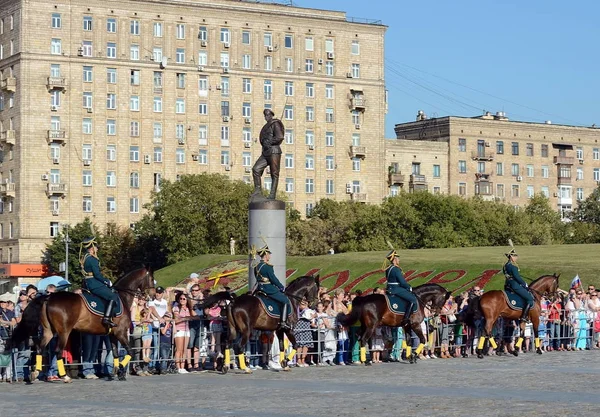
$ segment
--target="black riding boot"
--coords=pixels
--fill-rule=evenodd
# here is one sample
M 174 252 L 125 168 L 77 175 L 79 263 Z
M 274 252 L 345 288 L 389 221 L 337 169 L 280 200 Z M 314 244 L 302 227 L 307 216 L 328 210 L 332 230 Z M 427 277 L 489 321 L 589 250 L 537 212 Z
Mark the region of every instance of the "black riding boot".
M 278 183 L 278 179 L 275 179 L 272 181 L 270 193 L 268 197 L 268 199 L 272 199 L 270 200 L 276 199 L 277 193 Z
M 287 322 L 288 314 L 288 305 L 286 302 L 283 306 L 281 315 L 280 319 L 279 328 L 285 330 L 291 329 Z
M 528 321 L 528 315 L 531 308 L 529 305 L 527 305 L 523 308 L 522 313 L 522 315 L 520 319 L 520 321 L 524 322 Z
M 410 322 L 410 318 L 413 312 L 414 303 L 411 302 L 409 306 L 405 312 L 404 318 L 403 320 L 403 324 L 409 324 Z
M 112 312 L 116 303 L 112 300 L 110 300 L 107 305 L 102 320 L 102 324 L 106 326 L 111 328 L 116 326 L 116 325 L 112 320 Z

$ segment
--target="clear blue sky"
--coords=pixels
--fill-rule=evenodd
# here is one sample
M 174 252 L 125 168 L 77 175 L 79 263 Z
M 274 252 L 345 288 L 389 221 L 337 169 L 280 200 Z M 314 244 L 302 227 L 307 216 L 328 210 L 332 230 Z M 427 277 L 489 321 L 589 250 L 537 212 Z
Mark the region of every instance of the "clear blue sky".
M 481 114 L 484 109 L 491 112 L 504 111 L 511 120 L 538 121 L 552 120 L 555 124 L 585 125 L 600 124 L 600 1 L 582 0 L 572 2 L 553 0 L 454 1 L 434 0 L 426 2 L 397 0 L 293 0 L 296 6 L 345 11 L 348 16 L 381 20 L 387 26 L 385 54 L 386 82 L 389 93 L 389 112 L 386 117 L 386 137 L 394 138 L 393 124 L 414 120 L 418 109 L 423 109 L 430 117 L 450 115 L 471 116 Z

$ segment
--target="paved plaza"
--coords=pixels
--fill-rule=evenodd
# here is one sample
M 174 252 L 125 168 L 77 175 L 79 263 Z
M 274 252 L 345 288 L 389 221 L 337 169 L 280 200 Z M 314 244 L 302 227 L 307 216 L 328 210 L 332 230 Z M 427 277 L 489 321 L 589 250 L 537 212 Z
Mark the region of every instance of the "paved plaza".
M 36 415 L 53 416 L 226 416 L 255 417 L 352 416 L 524 416 L 597 416 L 600 405 L 600 389 L 598 385 L 600 366 L 598 351 L 553 352 L 542 355 L 528 354 L 517 357 L 495 357 L 420 361 L 416 366 L 405 363 L 381 364 L 368 367 L 360 366 L 295 368 L 291 372 L 255 371 L 251 376 L 232 371 L 226 375 L 211 373 L 142 377 L 131 376 L 126 382 L 87 381 L 76 380 L 71 384 L 40 382 L 32 385 L 14 384 L 0 384 L 0 416 Z

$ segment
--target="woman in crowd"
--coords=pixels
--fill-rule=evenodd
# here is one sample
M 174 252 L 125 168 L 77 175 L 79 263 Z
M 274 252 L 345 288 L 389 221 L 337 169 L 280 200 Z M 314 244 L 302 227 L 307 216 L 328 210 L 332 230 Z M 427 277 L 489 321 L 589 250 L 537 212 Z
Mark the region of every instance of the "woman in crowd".
M 324 311 L 327 318 L 328 318 L 327 325 L 327 330 L 324 337 L 324 348 L 323 359 L 324 363 L 330 365 L 334 365 L 337 343 L 336 326 L 335 319 L 336 313 L 333 309 L 333 304 L 329 299 L 325 299 L 323 302 Z
M 441 321 L 440 331 L 441 347 L 440 357 L 445 359 L 446 358 L 451 358 L 449 350 L 449 333 L 450 327 L 449 325 L 455 321 L 454 315 L 456 311 L 456 307 L 451 298 L 450 297 L 442 308 L 440 317 Z
M 306 300 L 302 300 L 299 305 L 299 317 L 294 330 L 296 340 L 298 348 L 297 353 L 297 367 L 307 367 L 306 359 L 308 348 L 313 346 L 311 326 L 315 317 L 315 313 L 308 307 L 308 303 Z
M 132 305 L 130 311 L 132 323 L 132 330 L 130 338 L 131 345 L 133 352 L 133 357 L 132 368 L 135 374 L 139 376 L 145 376 L 150 375 L 147 369 L 147 364 L 143 350 L 143 342 L 142 337 L 147 334 L 149 321 L 147 311 L 144 318 L 141 313 L 146 310 L 146 300 L 142 294 L 136 294 L 133 299 Z
M 213 369 L 216 364 L 216 360 L 218 356 L 221 352 L 221 335 L 223 332 L 223 326 L 221 316 L 221 305 L 215 304 L 208 309 L 207 315 L 210 321 L 209 324 L 209 328 L 211 336 L 211 351 L 214 361 L 213 365 Z
M 190 334 L 188 324 L 189 324 L 188 319 L 191 315 L 190 309 L 188 308 L 187 301 L 187 297 L 185 293 L 181 292 L 176 295 L 176 299 L 172 310 L 175 321 L 175 333 L 174 337 L 175 345 L 175 362 L 178 374 L 187 374 L 188 372 L 185 368 L 185 355 L 189 341 Z
M 564 346 L 562 342 L 561 335 L 561 316 L 563 308 L 562 309 L 561 297 L 556 297 L 549 307 L 548 314 L 548 319 L 550 331 L 550 343 L 549 350 L 557 350 L 561 351 L 564 350 Z
M 590 312 L 590 319 L 592 330 L 592 336 L 591 345 L 595 348 L 600 348 L 600 299 L 595 289 L 590 291 L 588 304 L 588 308 Z
M 346 365 L 349 360 L 349 343 L 348 330 L 342 326 L 338 326 L 337 360 L 337 365 Z M 335 292 L 335 296 L 333 299 L 333 308 L 336 316 L 341 313 L 348 314 L 349 310 L 345 303 L 345 293 L 343 289 L 339 288 Z

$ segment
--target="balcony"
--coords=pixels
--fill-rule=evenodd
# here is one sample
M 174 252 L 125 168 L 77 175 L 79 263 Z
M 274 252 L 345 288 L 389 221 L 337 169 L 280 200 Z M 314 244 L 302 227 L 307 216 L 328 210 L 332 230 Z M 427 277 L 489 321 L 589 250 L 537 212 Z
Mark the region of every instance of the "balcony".
M 494 196 L 494 187 L 492 182 L 484 180 L 480 181 L 476 181 L 474 189 L 475 189 L 475 195 L 480 196 L 483 200 L 490 201 L 494 201 L 495 197 Z
M 57 195 L 64 196 L 67 192 L 67 184 L 63 183 L 48 183 L 46 189 L 46 194 L 49 196 L 53 195 Z
M 61 90 L 65 90 L 67 86 L 67 82 L 65 77 L 53 77 L 51 76 L 47 78 L 47 89 L 50 90 L 56 89 Z
M 14 77 L 8 77 L 0 81 L 0 90 L 6 90 L 9 92 L 16 92 L 16 78 Z
M 367 194 L 365 193 L 352 193 L 351 195 L 351 199 L 352 201 L 361 202 L 366 202 L 367 198 Z
M 158 87 L 159 86 L 154 86 L 153 90 L 154 94 L 162 94 L 163 92 L 163 88 L 162 86 Z
M 410 177 L 409 185 L 409 189 L 411 192 L 418 191 L 427 191 L 428 187 L 425 175 L 417 174 L 411 174 Z
M 13 199 L 15 196 L 15 192 L 16 186 L 15 188 L 15 183 L 8 182 L 4 182 L 6 183 L 0 184 L 0 196 L 12 197 Z
M 553 157 L 554 164 L 567 165 L 573 165 L 574 163 L 575 158 L 574 157 L 558 156 L 554 156 L 554 159 Z
M 350 146 L 350 153 L 352 158 L 358 157 L 361 158 L 365 158 L 366 156 L 366 148 L 363 146 Z
M 480 151 L 472 151 L 471 156 L 473 160 L 486 161 L 493 161 L 494 159 L 494 153 L 490 152 Z
M 48 130 L 47 133 L 47 138 L 46 138 L 48 143 L 57 142 L 64 144 L 67 138 L 67 135 L 65 130 Z
M 15 146 L 15 136 L 16 138 L 15 130 L 7 130 L 5 131 L 0 133 L 0 143 L 4 143 Z
M 388 178 L 389 186 L 398 185 L 402 186 L 405 182 L 405 175 L 398 173 L 389 173 Z
M 572 185 L 572 177 L 560 176 L 558 178 L 557 184 L 560 185 Z
M 363 111 L 366 110 L 366 99 L 362 96 L 353 96 L 351 99 L 351 105 L 352 109 Z

